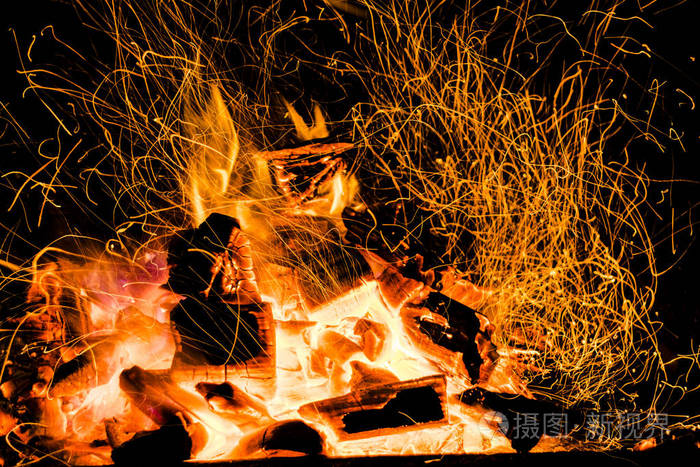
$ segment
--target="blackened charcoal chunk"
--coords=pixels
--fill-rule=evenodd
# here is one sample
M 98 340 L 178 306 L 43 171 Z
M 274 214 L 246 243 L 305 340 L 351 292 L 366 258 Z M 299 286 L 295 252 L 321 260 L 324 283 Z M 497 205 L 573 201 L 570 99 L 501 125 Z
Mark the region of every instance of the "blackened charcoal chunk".
M 180 336 L 181 351 L 196 363 L 215 365 L 235 364 L 246 361 L 259 355 L 263 348 L 261 344 L 261 330 L 255 313 L 263 313 L 262 307 L 256 304 L 242 305 L 215 300 L 199 300 L 195 298 L 187 298 L 179 303 L 171 312 L 171 321 L 175 326 Z
M 420 331 L 427 335 L 434 343 L 454 352 L 460 352 L 464 355 L 462 359 L 472 381 L 478 381 L 480 369 L 483 362 L 475 338 L 480 329 L 480 322 L 474 310 L 438 292 L 432 292 L 422 305 L 432 312 L 446 318 L 448 325 L 447 327 L 429 321 L 423 320 L 418 323 Z
M 212 280 L 212 269 L 216 260 L 215 256 L 227 250 L 229 241 L 233 230 L 240 227 L 236 219 L 222 214 L 213 213 L 199 227 L 179 232 L 171 241 L 169 246 L 168 263 L 171 267 L 167 286 L 176 293 L 184 295 L 191 295 L 199 293 L 207 289 Z
M 450 327 L 456 329 L 468 339 L 473 341 L 480 329 L 480 321 L 476 315 L 476 311 L 449 297 L 438 292 L 434 292 L 429 294 L 427 299 L 423 305 L 432 312 L 440 315 L 446 318 Z
M 507 420 L 505 436 L 509 439 L 513 448 L 519 452 L 529 452 L 539 441 L 544 433 L 550 436 L 565 435 L 575 426 L 582 422 L 582 412 L 573 410 L 566 410 L 549 402 L 530 399 L 520 396 L 490 392 L 481 388 L 472 388 L 462 393 L 458 399 L 463 403 L 469 405 L 477 405 L 503 414 Z
M 276 423 L 266 428 L 261 444 L 261 447 L 265 450 L 286 450 L 300 452 L 310 455 L 316 455 L 321 453 L 323 449 L 323 439 L 318 432 L 305 423 L 299 420 L 285 421 Z
M 186 429 L 179 420 L 174 420 L 171 424 L 165 425 L 154 431 L 141 432 L 136 434 L 132 439 L 112 450 L 112 459 L 116 465 L 172 465 L 189 459 L 191 455 L 192 441 Z
M 457 330 L 443 325 L 426 320 L 419 320 L 417 324 L 421 332 L 430 338 L 432 342 L 444 348 L 453 352 L 459 352 L 463 355 L 462 359 L 472 381 L 478 381 L 480 369 L 483 360 L 480 355 L 476 343 Z
M 344 429 L 345 433 L 356 433 L 386 428 L 393 428 L 402 427 L 442 420 L 445 416 L 440 397 L 432 386 L 405 389 L 401 391 L 383 407 L 378 409 L 368 409 L 347 414 L 343 417 Z

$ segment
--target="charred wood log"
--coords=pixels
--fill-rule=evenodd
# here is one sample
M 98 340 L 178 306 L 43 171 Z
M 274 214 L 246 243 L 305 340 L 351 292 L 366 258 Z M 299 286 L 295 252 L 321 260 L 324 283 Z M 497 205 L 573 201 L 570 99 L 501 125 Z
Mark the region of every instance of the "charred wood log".
M 74 395 L 82 391 L 89 390 L 106 383 L 116 374 L 117 369 L 111 364 L 109 357 L 114 354 L 116 344 L 109 342 L 104 342 L 89 348 L 69 361 L 58 366 L 53 375 L 53 379 L 49 388 L 49 396 L 54 397 L 64 397 Z
M 131 439 L 112 450 L 112 459 L 116 465 L 174 465 L 190 458 L 192 450 L 192 440 L 182 421 L 176 417 L 156 430 L 138 433 Z
M 185 299 L 176 306 L 171 313 L 171 320 L 175 325 L 179 335 L 178 349 L 181 354 L 182 361 L 195 365 L 221 366 L 270 365 L 274 352 L 274 325 L 269 304 L 254 304 L 244 305 L 210 300 L 202 301 L 191 299 Z
M 490 341 L 490 330 L 478 317 L 476 311 L 438 292 L 431 292 L 420 306 L 407 305 L 401 311 L 401 317 L 407 334 L 414 344 L 442 369 L 451 373 L 466 373 L 474 384 L 487 377 L 485 370 L 492 367 L 498 356 L 496 348 Z
M 539 441 L 543 435 L 556 436 L 564 435 L 584 422 L 584 414 L 577 410 L 566 410 L 550 402 L 529 399 L 522 396 L 496 393 L 479 388 L 472 388 L 460 394 L 459 401 L 467 405 L 476 405 L 500 413 L 505 419 L 501 426 L 502 433 L 510 440 L 512 448 L 520 452 L 529 452 Z
M 178 350 L 173 363 L 173 377 L 180 380 L 191 377 L 201 381 L 211 375 L 218 381 L 228 376 L 243 373 L 258 378 L 273 378 L 275 374 L 274 355 L 274 330 L 271 307 L 262 301 L 256 282 L 250 244 L 241 231 L 237 220 L 221 214 L 212 214 L 198 228 L 185 231 L 170 243 L 169 262 L 172 267 L 168 284 L 174 292 L 187 296 L 171 312 L 171 320 L 178 334 Z
M 259 156 L 268 161 L 274 172 L 276 183 L 291 206 L 297 207 L 317 197 L 321 188 L 329 183 L 336 174 L 345 170 L 346 164 L 341 155 L 355 146 L 351 143 L 318 141 L 313 143 L 298 147 L 272 151 L 258 152 Z
M 169 247 L 168 263 L 171 267 L 167 286 L 176 293 L 201 300 L 211 298 L 217 301 L 225 301 L 243 304 L 258 303 L 262 302 L 257 288 L 251 255 L 250 243 L 241 231 L 237 219 L 214 212 L 199 227 L 181 232 L 171 240 Z
M 242 438 L 233 453 L 234 457 L 245 458 L 263 456 L 267 457 L 276 454 L 286 455 L 292 453 L 307 455 L 318 455 L 323 452 L 325 440 L 318 432 L 302 421 L 296 420 L 278 422 L 249 434 Z
M 341 440 L 356 439 L 389 434 L 446 423 L 447 415 L 445 380 L 444 376 L 432 376 L 413 380 L 364 388 L 342 396 L 315 402 L 300 407 L 299 414 L 306 419 L 324 423 L 331 427 Z
M 387 266 L 377 279 L 381 294 L 385 304 L 391 309 L 396 310 L 400 308 L 409 301 L 414 301 L 425 288 L 424 284 L 417 280 L 408 278 L 402 275 L 396 267 L 392 266 Z
M 135 406 L 150 418 L 158 425 L 166 425 L 176 418 L 180 418 L 188 422 L 194 420 L 196 412 L 213 414 L 209 409 L 207 402 L 201 397 L 184 390 L 174 383 L 167 372 L 146 371 L 136 366 L 122 372 L 120 376 L 120 388 L 130 399 Z

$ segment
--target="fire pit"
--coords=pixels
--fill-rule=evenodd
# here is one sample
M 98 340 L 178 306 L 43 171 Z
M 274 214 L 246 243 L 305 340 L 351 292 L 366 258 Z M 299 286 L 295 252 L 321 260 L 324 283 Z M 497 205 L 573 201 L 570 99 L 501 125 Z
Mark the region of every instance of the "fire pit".
M 61 462 L 72 465 L 165 464 L 182 461 L 338 463 L 349 457 L 412 456 L 407 463 L 478 463 L 566 462 L 573 451 L 586 450 L 591 462 L 604 462 L 606 450 L 634 461 L 652 459 L 665 442 L 684 450 L 698 445 L 691 414 L 668 414 L 660 402 L 693 391 L 698 352 L 669 354 L 659 343 L 660 321 L 653 315 L 656 278 L 655 242 L 648 231 L 647 174 L 613 154 L 642 135 L 660 145 L 664 133 L 619 108 L 620 90 L 602 78 L 626 73 L 610 40 L 626 24 L 615 9 L 582 8 L 583 20 L 558 7 L 506 1 L 501 5 L 323 0 L 242 5 L 226 2 L 76 2 L 77 18 L 106 46 L 90 57 L 48 26 L 22 53 L 21 70 L 29 86 L 58 122 L 58 136 L 34 148 L 46 161 L 7 172 L 10 214 L 17 212 L 40 190 L 39 211 L 26 214 L 30 226 L 67 218 L 70 230 L 44 229 L 31 254 L 20 260 L 7 241 L 1 293 L 18 303 L 3 315 L 0 423 L 5 439 L 1 455 L 6 463 Z M 66 70 L 39 67 L 44 40 L 71 56 Z M 99 222 L 101 233 L 81 233 L 79 226 Z M 620 130 L 622 120 L 635 123 L 635 129 Z

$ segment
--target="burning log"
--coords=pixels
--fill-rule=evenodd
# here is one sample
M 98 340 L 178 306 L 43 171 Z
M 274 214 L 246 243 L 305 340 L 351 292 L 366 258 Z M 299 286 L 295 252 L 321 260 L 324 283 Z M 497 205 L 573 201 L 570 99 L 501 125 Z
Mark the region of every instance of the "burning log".
M 179 335 L 179 352 L 173 365 L 175 371 L 179 370 L 178 366 L 227 366 L 222 372 L 254 374 L 260 377 L 274 377 L 274 327 L 270 304 L 257 304 L 241 305 L 210 300 L 202 302 L 187 298 L 171 312 L 171 320 L 174 322 Z
M 231 217 L 216 213 L 209 216 L 199 227 L 181 232 L 171 240 L 169 247 L 168 262 L 171 268 L 167 286 L 174 292 L 185 296 L 209 298 L 210 295 L 229 296 L 231 291 L 238 291 L 243 296 L 230 299 L 242 303 L 247 300 L 258 301 L 256 296 L 247 296 L 250 283 L 244 283 L 242 288 L 240 282 L 251 279 L 252 264 L 249 260 L 249 246 L 241 235 L 239 222 Z
M 300 407 L 299 414 L 309 420 L 324 423 L 333 429 L 341 440 L 358 439 L 389 434 L 447 423 L 446 384 L 444 376 L 437 375 L 413 380 L 368 387 L 354 391 L 346 395 L 307 404 Z
M 245 458 L 264 456 L 296 454 L 307 455 L 320 455 L 323 451 L 325 441 L 319 433 L 301 420 L 278 422 L 244 436 L 239 442 L 233 453 L 234 457 Z
M 176 418 L 182 418 L 189 423 L 195 418 L 194 413 L 210 413 L 209 407 L 204 399 L 181 388 L 173 382 L 167 373 L 146 371 L 136 366 L 122 372 L 120 376 L 120 387 L 127 395 L 137 408 L 149 417 L 157 424 L 162 426 L 168 424 Z

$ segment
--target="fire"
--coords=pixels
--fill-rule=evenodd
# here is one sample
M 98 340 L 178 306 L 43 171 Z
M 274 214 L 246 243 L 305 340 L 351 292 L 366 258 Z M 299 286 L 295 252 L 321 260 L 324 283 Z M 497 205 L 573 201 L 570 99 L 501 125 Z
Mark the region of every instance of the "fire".
M 512 51 L 505 64 L 487 58 L 485 44 L 491 39 L 465 11 L 443 25 L 406 2 L 332 1 L 319 14 L 347 33 L 346 15 L 365 19 L 373 26 L 356 38 L 372 62 L 359 69 L 335 55 L 319 61 L 367 87 L 367 99 L 354 104 L 343 121 L 329 120 L 316 102 L 305 119 L 302 101 L 279 97 L 284 125 L 275 120 L 267 87 L 272 81 L 274 36 L 311 19 L 305 15 L 280 25 L 257 9 L 249 27 L 268 27 L 256 38 L 265 91 L 259 100 L 217 66 L 216 47 L 190 27 L 179 6 L 158 5 L 172 28 L 163 42 L 161 18 L 131 33 L 121 12 L 109 10 L 107 27 L 116 42 L 119 63 L 104 82 L 113 84 L 118 103 L 75 91 L 104 133 L 119 199 L 138 209 L 103 251 L 76 253 L 49 246 L 36 255 L 27 275 L 29 311 L 14 324 L 32 334 L 23 352 L 32 355 L 37 367 L 31 388 L 19 388 L 21 370 L 6 356 L 0 375 L 2 393 L 39 414 L 37 423 L 23 423 L 0 410 L 1 433 L 28 445 L 39 436 L 48 455 L 86 465 L 142 460 L 143 451 L 166 452 L 177 460 L 253 459 L 278 455 L 346 456 L 528 451 L 540 440 L 517 440 L 505 426 L 517 403 L 536 412 L 575 410 L 584 405 L 598 408 L 612 385 L 620 393 L 651 374 L 660 357 L 649 315 L 656 283 L 643 284 L 628 255 L 642 255 L 654 275 L 653 246 L 640 213 L 647 180 L 627 164 L 611 164 L 603 158 L 608 133 L 617 124 L 600 114 L 606 100 L 601 89 L 590 98 L 580 68 L 563 76 L 550 97 L 534 93 L 525 76 L 512 78 Z M 121 242 L 134 226 L 140 226 L 144 241 Z M 518 36 L 531 18 L 512 13 Z M 152 36 L 163 50 L 143 50 Z M 621 233 L 635 231 L 636 245 Z M 642 366 L 634 376 L 630 360 Z M 344 124 L 352 129 L 333 133 Z

